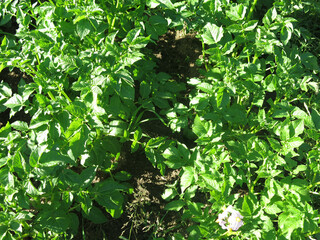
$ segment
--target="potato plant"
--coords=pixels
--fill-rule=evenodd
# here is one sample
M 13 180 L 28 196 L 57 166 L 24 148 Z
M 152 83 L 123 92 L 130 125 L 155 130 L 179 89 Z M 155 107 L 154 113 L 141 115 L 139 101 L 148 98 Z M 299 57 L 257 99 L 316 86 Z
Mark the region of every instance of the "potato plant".
M 26 75 L 16 84 L 0 78 L 0 111 L 2 115 L 0 133 L 0 239 L 73 239 L 81 230 L 80 217 L 98 225 L 107 222 L 109 217 L 118 218 L 125 213 L 124 205 L 135 189 L 129 182 L 132 173 L 118 170 L 127 144 L 131 153 L 141 151 L 162 175 L 172 168 L 180 172 L 176 182 L 167 186 L 161 197 L 167 201 L 165 210 L 180 213 L 179 225 L 165 233 L 167 239 L 320 239 L 319 212 L 320 154 L 319 150 L 320 128 L 319 67 L 318 63 L 320 31 L 315 26 L 319 21 L 320 5 L 316 1 L 300 0 L 133 0 L 48 0 L 2 0 L 0 4 L 0 71 L 20 71 Z M 202 45 L 202 54 L 196 62 L 199 75 L 186 80 L 174 78 L 167 73 L 157 71 L 157 62 L 149 46 L 157 45 L 159 38 L 169 31 L 182 30 L 193 33 Z M 152 125 L 154 119 L 171 130 L 173 136 L 179 134 L 192 143 L 192 147 L 177 138 L 170 136 L 151 136 L 141 127 L 142 123 Z M 161 239 L 156 231 L 149 239 Z

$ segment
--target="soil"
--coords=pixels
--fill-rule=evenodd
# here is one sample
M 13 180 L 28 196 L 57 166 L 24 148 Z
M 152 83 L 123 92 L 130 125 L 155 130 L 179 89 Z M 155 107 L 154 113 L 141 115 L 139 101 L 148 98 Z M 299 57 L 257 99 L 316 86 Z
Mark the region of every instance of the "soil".
M 74 239 L 78 240 L 123 239 L 135 239 L 139 240 L 150 239 L 154 237 L 165 237 L 174 232 L 179 232 L 184 234 L 185 229 L 175 229 L 181 216 L 179 212 L 167 211 L 163 209 L 166 203 L 161 196 L 165 189 L 167 184 L 171 184 L 179 178 L 179 170 L 168 170 L 164 176 L 160 174 L 159 170 L 153 167 L 146 157 L 143 149 L 132 154 L 129 145 L 125 145 L 117 171 L 127 171 L 133 176 L 129 182 L 134 187 L 134 193 L 127 196 L 126 204 L 124 208 L 124 212 L 120 218 L 114 219 L 109 216 L 106 224 L 94 224 L 79 215 L 80 225 L 78 234 Z M 180 31 L 169 31 L 166 35 L 160 36 L 156 45 L 148 46 L 153 52 L 157 59 L 157 71 L 168 73 L 171 77 L 177 81 L 186 81 L 190 78 L 199 76 L 195 62 L 201 57 L 201 42 L 196 38 L 194 33 L 185 33 L 185 29 Z M 174 134 L 171 130 L 163 125 L 160 121 L 155 121 L 150 128 L 150 123 L 142 126 L 144 132 L 153 137 L 160 136 L 166 136 L 173 139 L 177 139 L 190 147 L 195 143 L 178 134 Z M 6 68 L 0 72 L 0 81 L 4 81 L 8 83 L 12 89 L 14 94 L 18 92 L 18 83 L 23 78 L 27 83 L 31 79 L 15 67 L 12 72 Z M 19 120 L 30 120 L 30 116 L 26 115 L 23 111 L 16 113 L 14 117 L 9 120 L 9 110 L 0 114 L 0 126 L 5 125 L 7 121 L 12 122 Z
M 157 66 L 158 64 L 158 71 L 168 73 L 174 79 L 178 81 L 186 81 L 187 79 L 199 76 L 199 74 L 196 63 L 197 59 L 202 58 L 202 45 L 200 40 L 196 38 L 196 33 L 186 33 L 186 29 L 173 31 L 171 29 L 166 35 L 160 36 L 158 41 L 156 45 L 150 46 L 154 54 L 158 59 Z

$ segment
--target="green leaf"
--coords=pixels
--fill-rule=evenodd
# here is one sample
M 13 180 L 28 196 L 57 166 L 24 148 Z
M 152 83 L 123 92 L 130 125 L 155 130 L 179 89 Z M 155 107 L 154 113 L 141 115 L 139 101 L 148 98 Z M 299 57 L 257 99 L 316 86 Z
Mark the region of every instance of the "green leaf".
M 292 121 L 291 124 L 294 130 L 294 136 L 298 136 L 304 132 L 304 120 L 294 120 L 296 121 Z
M 47 166 L 51 167 L 60 164 L 66 165 L 67 164 L 74 164 L 74 161 L 73 161 L 68 157 L 60 154 L 59 152 L 52 149 L 50 152 L 44 153 L 41 156 L 39 160 L 39 163 L 45 165 L 43 166 Z
M 246 31 L 253 31 L 256 27 L 258 24 L 258 20 L 252 20 L 248 22 L 246 22 L 243 26 L 243 30 Z
M 9 85 L 7 84 L 9 83 L 3 82 L 1 83 L 0 84 L 0 98 L 1 100 L 5 98 L 8 98 L 12 96 L 12 91 Z
M 286 238 L 287 239 L 291 239 L 291 235 L 293 232 L 295 230 L 302 227 L 303 221 L 303 217 L 301 213 L 297 210 L 294 211 L 286 212 L 284 212 L 279 215 L 279 227 L 281 231 L 285 234 Z
M 277 214 L 283 211 L 276 205 L 278 204 L 271 204 L 273 205 L 269 205 L 265 207 L 264 211 L 268 214 Z
M 189 166 L 187 167 L 183 167 L 183 173 L 180 180 L 181 189 L 181 193 L 182 193 L 193 183 L 194 177 L 194 171 L 193 167 Z
M 119 183 L 113 180 L 109 179 L 107 179 L 102 182 L 96 183 L 95 188 L 96 192 L 103 194 L 112 193 L 110 192 L 117 191 L 123 191 L 127 189 L 127 187 L 122 184 Z
M 213 93 L 213 86 L 211 84 L 204 82 L 201 83 L 197 85 L 197 89 L 201 90 L 202 91 L 210 94 Z
M 285 152 L 286 151 L 290 151 L 301 146 L 304 142 L 304 140 L 299 137 L 293 137 L 289 139 L 283 143 L 284 147 Z
M 72 121 L 66 132 L 64 134 L 67 139 L 68 139 L 78 132 L 78 130 L 82 127 L 83 121 L 82 119 L 74 119 L 76 120 Z
M 9 230 L 9 226 L 3 225 L 1 226 L 0 227 L 0 238 L 1 240 L 6 239 L 8 239 L 6 236 L 10 229 Z
M 272 117 L 275 118 L 280 118 L 289 117 L 290 115 L 291 107 L 287 102 L 283 102 L 281 103 L 277 103 L 279 104 L 275 105 L 275 109 L 273 114 Z
M 146 31 L 148 35 L 151 35 L 151 38 L 154 39 L 158 39 L 158 35 L 159 36 L 166 33 L 167 31 L 168 23 L 166 19 L 159 15 L 152 15 L 146 25 Z
M 204 28 L 205 32 L 201 36 L 204 42 L 204 43 L 209 44 L 213 44 L 217 43 L 221 40 L 223 36 L 223 32 L 224 32 L 222 27 L 223 26 L 219 27 L 216 25 L 211 23 L 207 23 Z
M 11 108 L 10 117 L 11 117 L 17 112 L 21 110 L 24 105 L 24 104 L 23 100 L 21 96 L 17 94 L 14 94 L 9 100 L 4 103 L 5 106 L 9 108 Z
M 240 105 L 236 104 L 234 104 L 229 108 L 227 108 L 224 115 L 223 116 L 225 119 L 226 120 L 235 124 L 246 124 L 247 122 L 247 118 L 245 109 Z
M 92 25 L 89 20 L 90 19 L 81 19 L 80 21 L 76 22 L 76 32 L 77 34 L 80 38 L 82 41 L 91 31 L 95 30 L 94 29 Z
M 85 169 L 81 172 L 81 173 L 79 177 L 79 182 L 81 186 L 81 188 L 85 189 L 86 188 L 91 184 L 96 175 L 96 168 L 94 167 L 89 167 Z
M 173 146 L 169 146 L 163 153 L 163 157 L 167 159 L 165 162 L 166 165 L 171 168 L 176 169 L 186 165 L 189 160 L 190 154 L 189 149 L 184 145 L 179 143 L 177 148 Z
M 262 20 L 265 25 L 271 25 L 271 23 L 275 20 L 277 16 L 277 12 L 275 7 L 274 7 L 270 9 L 269 9 L 265 15 Z
M 26 122 L 20 121 L 16 121 L 12 123 L 11 126 L 15 129 L 23 132 L 28 130 L 29 128 L 28 129 L 28 124 Z
M 39 102 L 40 107 L 45 108 L 50 101 L 48 98 L 41 94 L 35 94 L 35 96 L 37 100 L 38 104 Z
M 205 183 L 206 188 L 210 189 L 211 190 L 215 190 L 220 188 L 220 184 L 218 182 L 212 175 L 205 173 L 200 175 L 201 179 L 202 178 L 204 185 Z
M 24 185 L 24 188 L 27 194 L 29 194 L 33 196 L 38 196 L 42 194 L 33 184 L 29 179 Z
M 123 137 L 124 135 L 125 130 L 127 130 L 128 124 L 125 122 L 121 120 L 114 120 L 109 123 L 110 130 L 109 134 L 110 136 L 119 137 Z
M 277 140 L 273 138 L 267 137 L 268 140 L 271 146 L 274 150 L 278 152 L 278 150 L 279 152 L 281 148 L 281 144 Z
M 245 195 L 244 198 L 242 206 L 242 211 L 246 212 L 248 215 L 252 215 L 254 208 L 254 206 L 252 202 L 248 196 L 249 195 Z
M 29 163 L 31 167 L 36 167 L 39 161 L 42 154 L 43 154 L 47 147 L 46 145 L 41 145 L 39 146 L 32 150 L 32 151 L 29 158 Z
M 118 138 L 110 136 L 106 137 L 105 138 L 102 142 L 102 145 L 103 149 L 115 155 L 119 153 L 121 150 L 121 144 L 118 139 Z
M 57 115 L 56 118 L 60 126 L 62 131 L 64 132 L 67 131 L 67 130 L 71 123 L 71 119 L 70 121 L 71 116 L 67 111 L 63 110 L 64 111 L 60 111 Z
M 8 166 L 5 166 L 1 168 L 0 171 L 0 186 L 3 186 L 4 187 L 9 184 L 9 178 L 10 172 Z
M 119 171 L 121 172 L 116 172 L 118 173 L 114 174 L 114 178 L 119 181 L 126 181 L 130 180 L 132 176 L 131 175 L 131 174 L 125 171 Z
M 129 44 L 132 44 L 134 40 L 138 38 L 141 31 L 141 29 L 139 28 L 133 28 L 135 29 L 131 29 L 128 33 L 126 37 L 123 41 L 125 41 Z
M 69 188 L 73 189 L 78 190 L 80 186 L 80 178 L 79 174 L 78 174 L 72 170 L 68 169 L 64 169 L 62 173 L 60 174 L 60 178 L 62 183 L 65 184 L 65 188 Z
M 79 219 L 77 215 L 78 214 L 72 213 L 68 213 L 69 222 L 70 226 L 69 224 L 70 228 L 70 230 L 75 236 L 78 232 L 79 228 Z
M 114 218 L 119 218 L 121 215 L 123 211 L 123 205 L 124 199 L 123 195 L 119 192 L 118 191 L 115 191 L 111 192 L 103 194 L 99 194 L 96 198 L 96 200 L 101 206 L 105 207 L 107 212 Z
M 242 4 L 238 4 L 234 6 L 232 6 L 231 5 L 230 10 L 226 11 L 226 14 L 229 19 L 233 21 L 237 21 L 242 20 L 245 18 L 247 7 L 246 7 Z
M 156 0 L 165 6 L 166 8 L 171 9 L 175 9 L 174 5 L 172 4 L 171 0 Z
M 90 130 L 87 125 L 83 125 L 80 130 L 75 133 L 70 139 L 69 137 L 69 147 L 71 148 L 74 160 L 75 159 L 77 159 L 80 155 L 84 153 L 86 146 L 86 142 L 89 136 Z
M 72 104 L 68 105 L 66 108 L 67 111 L 76 117 L 81 118 L 83 118 L 86 113 L 86 111 L 87 107 L 86 107 L 85 103 L 75 100 L 77 101 L 72 102 Z
M 140 83 L 140 87 L 139 91 L 142 98 L 148 98 L 151 92 L 151 88 L 150 84 L 145 81 L 143 81 Z
M 230 94 L 223 88 L 222 88 L 217 92 L 216 99 L 217 103 L 217 107 L 221 109 L 226 108 L 228 105 L 229 107 L 230 101 Z
M 318 61 L 317 59 L 312 53 L 308 52 L 303 52 L 301 56 L 301 60 L 303 64 L 306 68 L 310 70 L 314 70 L 319 71 Z
M 286 119 L 286 120 L 280 123 L 280 122 L 274 127 L 274 131 L 276 135 L 280 136 L 280 139 L 283 141 L 285 141 L 294 135 L 292 133 L 292 128 L 289 119 Z
M 131 85 L 127 83 L 129 82 L 123 82 L 121 83 L 120 92 L 120 97 L 126 100 L 134 101 L 135 93 L 134 87 Z
M 194 120 L 194 123 L 192 127 L 193 132 L 198 136 L 209 135 L 209 131 L 212 131 L 212 125 L 210 121 L 201 120 L 199 116 L 197 114 Z
M 2 140 L 7 138 L 9 133 L 12 131 L 11 128 L 11 126 L 9 122 L 7 122 L 5 126 L 1 128 L 0 129 L 0 139 Z
M 280 34 L 280 38 L 284 45 L 287 45 L 289 41 L 290 40 L 292 35 L 293 27 L 291 23 L 290 23 L 286 24 L 286 25 L 282 27 Z
M 64 233 L 69 227 L 71 223 L 71 221 L 74 221 L 74 218 L 72 217 L 65 211 L 60 207 L 61 208 L 54 208 L 57 206 L 46 206 L 46 208 L 38 214 L 37 222 L 38 222 L 42 229 L 47 229 L 55 233 Z
M 299 174 L 299 172 L 305 172 L 307 170 L 307 166 L 305 165 L 299 165 L 293 170 L 293 174 Z
M 191 213 L 196 216 L 202 217 L 204 212 L 203 213 L 203 208 L 204 204 L 202 203 L 194 202 L 190 202 L 189 204 L 188 202 L 188 207 Z
M 4 158 L 0 158 L 0 168 L 7 164 L 7 162 L 9 158 L 10 157 L 2 157 Z
M 293 107 L 295 108 L 291 111 L 291 115 L 296 118 L 298 119 L 302 119 L 303 120 L 308 121 L 309 115 L 304 111 L 297 107 Z
M 174 211 L 178 211 L 183 207 L 185 206 L 185 202 L 182 200 L 176 200 L 174 201 L 173 201 L 167 204 L 164 208 L 165 210 Z
M 309 184 L 307 180 L 303 179 L 295 178 L 288 184 L 290 188 L 290 192 L 296 196 L 297 196 L 299 201 L 305 202 L 309 202 L 310 200 L 309 188 Z M 307 167 L 303 165 L 298 165 L 294 172 L 301 171 Z
M 84 214 L 84 217 L 96 224 L 101 224 L 107 222 L 108 219 L 107 218 L 100 209 L 94 206 L 92 206 L 87 214 Z
M 320 130 L 320 115 L 316 109 L 312 109 L 311 114 L 312 120 L 314 124 L 316 129 L 319 130 Z
M 174 197 L 178 195 L 178 193 L 175 189 L 171 188 L 167 188 L 161 196 L 164 200 L 169 201 L 173 199 Z

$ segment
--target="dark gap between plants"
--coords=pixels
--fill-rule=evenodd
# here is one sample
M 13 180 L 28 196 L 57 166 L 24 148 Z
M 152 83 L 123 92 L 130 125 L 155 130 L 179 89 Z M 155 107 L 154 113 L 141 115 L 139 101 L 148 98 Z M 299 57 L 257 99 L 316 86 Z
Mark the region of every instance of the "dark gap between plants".
M 12 94 L 18 93 L 18 86 L 21 79 L 22 79 L 27 83 L 31 82 L 32 81 L 31 77 L 22 72 L 17 68 L 15 68 L 11 71 L 10 72 L 9 68 L 4 68 L 0 73 L 0 82 L 2 81 L 8 84 L 12 90 Z M 18 112 L 11 118 L 9 117 L 10 111 L 10 109 L 5 110 L 4 112 L 0 113 L 0 126 L 6 125 L 6 124 L 9 120 L 10 124 L 16 121 L 23 121 L 29 123 L 31 119 L 30 115 L 24 112 L 24 108 Z
M 126 143 L 123 148 L 121 156 L 118 163 L 117 171 L 127 171 L 133 176 L 129 182 L 134 188 L 134 194 L 127 196 L 128 200 L 126 204 L 125 211 L 119 219 L 113 219 L 109 216 L 109 221 L 105 224 L 93 227 L 92 224 L 88 227 L 86 236 L 91 236 L 90 232 L 104 232 L 108 239 L 116 239 L 120 236 L 129 237 L 132 239 L 147 239 L 155 232 L 173 229 L 178 223 L 181 216 L 180 212 L 167 211 L 163 209 L 167 202 L 162 199 L 161 195 L 165 189 L 166 184 L 172 184 L 179 176 L 179 170 L 167 169 L 166 173 L 163 177 L 158 169 L 154 168 L 145 155 L 144 151 L 140 150 L 134 153 L 130 152 L 130 143 Z M 164 72 L 168 74 L 176 81 L 185 82 L 190 78 L 199 76 L 198 70 L 195 61 L 201 57 L 201 42 L 195 38 L 195 34 L 186 34 L 181 31 L 174 31 L 170 30 L 167 34 L 160 36 L 157 45 L 148 46 L 157 58 L 157 72 Z M 166 136 L 170 139 L 175 139 L 185 144 L 190 148 L 195 146 L 194 141 L 184 136 L 183 133 L 175 133 L 170 128 L 165 126 L 160 120 L 153 120 L 140 125 L 144 133 L 152 137 Z M 156 118 L 155 114 L 149 112 L 145 112 L 143 119 Z M 200 193 L 196 195 L 199 202 L 203 202 L 207 197 Z M 166 237 L 164 232 L 162 237 Z M 188 89 L 185 94 L 187 97 Z M 90 237 L 85 239 L 91 239 Z

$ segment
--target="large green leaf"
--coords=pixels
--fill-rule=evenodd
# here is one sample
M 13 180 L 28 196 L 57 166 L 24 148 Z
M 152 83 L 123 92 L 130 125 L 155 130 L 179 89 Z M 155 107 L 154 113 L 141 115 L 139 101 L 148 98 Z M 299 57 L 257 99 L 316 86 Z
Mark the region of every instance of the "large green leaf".
M 204 28 L 204 32 L 201 36 L 204 42 L 204 43 L 209 44 L 213 44 L 217 43 L 222 39 L 224 31 L 223 30 L 222 26 L 220 27 L 219 27 L 216 25 L 211 23 L 207 23 L 205 27 Z
M 233 6 L 232 7 L 231 5 L 230 10 L 226 11 L 226 14 L 229 19 L 233 21 L 237 21 L 242 20 L 245 18 L 247 7 L 246 7 L 242 4 L 238 4 Z
M 182 200 L 176 200 L 174 201 L 173 201 L 167 204 L 164 209 L 167 210 L 175 211 L 179 211 L 184 205 L 185 207 L 185 202 Z
M 283 213 L 279 215 L 279 227 L 282 233 L 283 232 L 288 240 L 289 239 L 290 239 L 293 232 L 294 231 L 297 229 L 302 227 L 303 217 L 302 213 L 296 209 L 292 208 L 291 207 L 290 211 L 283 212 Z
M 245 110 L 242 106 L 237 104 L 233 104 L 229 109 L 228 107 L 224 113 L 223 117 L 228 121 L 235 124 L 246 124 L 247 122 L 247 118 Z
M 22 121 L 16 121 L 12 123 L 11 126 L 15 129 L 20 131 L 24 131 L 23 132 L 28 130 L 28 124 L 26 122 Z
M 159 2 L 169 9 L 175 9 L 174 5 L 172 4 L 171 0 L 156 0 Z
M 182 194 L 193 182 L 194 178 L 194 171 L 193 167 L 189 166 L 187 167 L 183 167 L 183 173 L 180 180 L 181 190 Z
M 200 136 L 207 135 L 210 130 L 212 130 L 212 125 L 209 121 L 201 120 L 199 116 L 197 115 L 194 120 L 194 123 L 192 129 L 195 134 L 200 137 Z
M 59 234 L 63 233 L 73 224 L 79 219 L 75 218 L 76 215 L 72 214 L 70 214 L 61 206 L 58 205 L 60 204 L 56 204 L 48 205 L 47 204 L 43 206 L 43 210 L 37 215 L 36 221 L 40 228 L 45 229 L 46 229 L 55 233 L 59 233 Z
M 108 219 L 107 218 L 105 214 L 98 208 L 94 206 L 92 206 L 87 214 L 84 214 L 84 217 L 96 224 L 101 224 L 107 222 Z
M 24 105 L 24 102 L 21 96 L 17 94 L 14 94 L 11 98 L 4 103 L 5 106 L 11 109 L 10 113 L 10 117 L 11 117 L 17 112 L 21 110 Z
M 48 166 L 52 167 L 59 164 L 67 165 L 68 164 L 74 164 L 74 162 L 71 158 L 61 154 L 57 150 L 51 149 L 51 151 L 47 152 L 42 154 L 38 162 L 44 166 Z
M 320 130 L 320 115 L 316 109 L 312 109 L 311 114 L 312 120 L 314 124 L 316 129 L 319 130 Z
M 184 145 L 182 144 L 178 144 L 178 147 L 170 146 L 164 151 L 162 155 L 166 159 L 165 164 L 169 167 L 175 169 L 177 169 L 188 164 L 190 156 L 190 152 L 188 148 Z
M 95 30 L 94 29 L 89 19 L 83 19 L 79 21 L 76 24 L 76 32 L 82 41 L 91 31 Z
M 314 70 L 319 71 L 319 67 L 317 58 L 312 54 L 309 52 L 303 52 L 301 56 L 301 60 L 303 64 L 306 68 L 310 70 Z
M 167 31 L 168 24 L 167 20 L 163 17 L 159 15 L 152 15 L 146 25 L 146 31 L 148 35 L 151 35 L 151 38 L 154 39 L 158 39 L 158 35 L 159 36 L 166 33 Z

